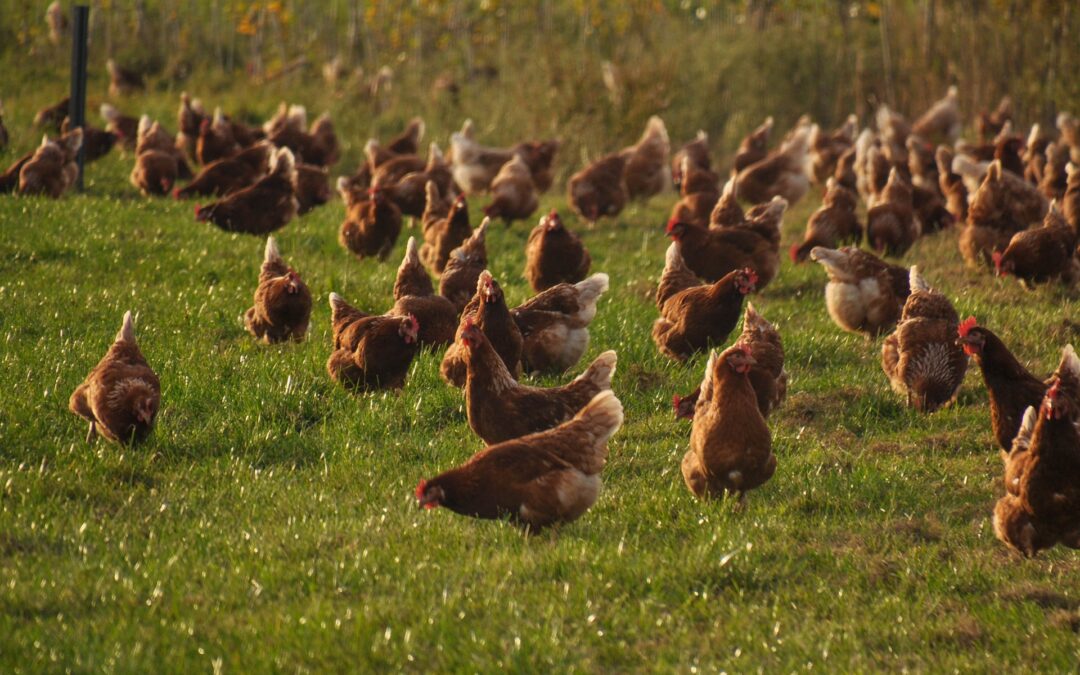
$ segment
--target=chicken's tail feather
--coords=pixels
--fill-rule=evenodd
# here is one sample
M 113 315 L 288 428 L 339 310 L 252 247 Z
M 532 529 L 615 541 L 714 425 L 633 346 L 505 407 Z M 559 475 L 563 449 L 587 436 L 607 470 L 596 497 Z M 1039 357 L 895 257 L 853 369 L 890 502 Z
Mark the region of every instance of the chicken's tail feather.
M 971 180 L 981 180 L 987 171 L 988 164 L 973 161 L 964 155 L 958 154 L 953 157 L 951 168 L 953 172 Z
M 669 138 L 665 123 L 662 118 L 657 115 L 654 115 L 648 120 L 644 136 L 656 138 L 660 142 L 666 145 L 669 143 Z
M 1025 449 L 1029 447 L 1031 439 L 1038 416 L 1035 407 L 1029 406 L 1025 410 L 1021 426 L 1013 442 L 1013 449 Z
M 406 247 L 406 252 L 400 267 L 399 269 L 404 268 L 407 266 L 419 264 L 419 259 L 415 237 L 409 237 Z
M 428 163 L 430 165 L 440 164 L 444 162 L 444 155 L 436 141 L 429 144 Z
M 575 317 L 586 323 L 590 323 L 595 316 L 597 302 L 601 295 L 609 289 L 609 276 L 604 273 L 597 273 L 574 285 L 578 292 L 578 300 L 580 308 Z
M 589 474 L 599 473 L 606 455 L 606 443 L 620 428 L 624 420 L 623 405 L 611 390 L 606 390 L 596 395 L 576 416 L 569 424 L 582 429 L 591 437 L 591 443 L 587 445 L 567 444 L 563 446 L 570 450 L 576 450 L 571 457 L 563 457 Z
M 744 327 L 748 327 L 753 330 L 769 330 L 773 329 L 772 324 L 761 315 L 754 307 L 752 303 L 748 302 L 745 309 L 744 316 Z
M 329 302 L 332 312 L 332 320 L 336 320 L 338 318 L 339 314 L 351 308 L 351 307 L 344 299 L 344 298 L 335 292 L 331 292 L 329 296 Z
M 1072 344 L 1068 344 L 1063 350 L 1061 362 L 1058 369 L 1059 375 L 1069 377 L 1075 381 L 1080 382 L 1080 360 Z
M 143 137 L 149 132 L 152 122 L 149 116 L 144 114 L 140 117 L 137 129 L 137 134 L 139 138 Z
M 305 105 L 294 104 L 289 106 L 287 114 L 287 121 L 295 126 L 298 130 L 305 130 L 307 127 L 307 113 Z
M 580 381 L 589 381 L 601 390 L 610 390 L 612 379 L 616 370 L 617 360 L 616 351 L 610 350 L 599 355 L 586 371 L 575 380 Z
M 135 343 L 136 339 L 134 331 L 132 312 L 129 310 L 123 315 L 122 326 L 116 336 L 115 341 L 118 342 L 124 341 L 125 342 Z
M 737 186 L 737 179 L 734 171 L 722 188 L 722 193 L 721 197 L 733 197 Z
M 295 158 L 291 150 L 285 146 L 276 151 L 270 160 L 270 165 L 269 170 L 271 174 L 276 174 L 284 177 L 291 182 L 295 182 L 296 178 Z
M 268 236 L 267 239 L 264 254 L 264 262 L 267 263 L 275 262 L 281 260 L 280 252 L 276 242 L 273 236 Z
M 112 122 L 119 117 L 119 112 L 115 107 L 108 103 L 102 103 L 100 110 L 100 116 L 108 122 Z
M 920 272 L 917 266 L 911 266 L 909 273 L 909 286 L 911 292 L 918 292 L 916 291 L 928 292 L 932 289 Z
M 820 246 L 815 246 L 810 251 L 810 259 L 830 269 L 836 268 L 837 269 L 841 268 L 843 261 L 847 259 L 842 252 L 838 250 Z
M 467 241 L 466 243 L 481 244 L 485 243 L 486 232 L 491 222 L 491 218 L 485 217 Z
M 664 272 L 679 270 L 687 268 L 679 247 L 678 242 L 672 242 L 669 246 L 665 254 L 665 265 Z
M 1038 141 L 1040 136 L 1041 130 L 1040 124 L 1036 122 L 1032 126 L 1030 130 L 1027 138 L 1026 143 L 1029 147 L 1035 145 Z
M 347 201 L 347 198 L 349 190 L 349 178 L 346 176 L 340 176 L 337 180 L 336 187 L 343 201 Z
M 584 304 L 595 304 L 597 300 L 609 287 L 609 276 L 605 273 L 597 273 L 574 285 L 578 291 L 580 300 Z

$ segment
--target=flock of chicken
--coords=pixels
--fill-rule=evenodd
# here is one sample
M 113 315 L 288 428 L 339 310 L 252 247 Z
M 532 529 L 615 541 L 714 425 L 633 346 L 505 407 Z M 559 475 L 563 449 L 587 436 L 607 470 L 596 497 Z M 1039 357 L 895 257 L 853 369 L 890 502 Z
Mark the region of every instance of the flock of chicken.
M 674 185 L 680 192 L 665 231 L 671 239 L 655 299 L 659 314 L 651 334 L 660 352 L 680 361 L 725 343 L 742 318 L 742 331 L 731 347 L 710 354 L 700 388 L 673 401 L 676 417 L 692 419 L 690 447 L 681 464 L 686 485 L 698 497 L 744 496 L 770 479 L 777 464 L 766 419 L 785 399 L 788 378 L 780 334 L 744 297 L 764 289 L 780 270 L 780 225 L 789 205 L 804 197 L 812 182 L 824 184 L 826 197 L 788 253 L 794 265 L 811 258 L 827 271 L 826 306 L 838 327 L 872 337 L 885 334 L 881 364 L 893 388 L 920 412 L 931 412 L 955 399 L 971 356 L 981 368 L 990 397 L 991 426 L 1005 458 L 1006 493 L 994 511 L 995 533 L 1009 546 L 1028 555 L 1058 543 L 1080 549 L 1080 359 L 1068 345 L 1057 370 L 1046 381 L 1029 374 L 995 334 L 972 318 L 962 322 L 951 304 L 917 269 L 894 266 L 878 256 L 904 254 L 920 236 L 960 224 L 959 247 L 965 261 L 1018 277 L 1025 285 L 1080 279 L 1080 123 L 1061 114 L 1055 140 L 1035 125 L 1026 139 L 1013 133 L 1009 100 L 976 120 L 980 143 L 963 143 L 956 88 L 913 123 L 882 106 L 872 127 L 859 131 L 856 116 L 829 134 L 804 117 L 771 152 L 772 118 L 743 139 L 726 182 L 714 170 L 704 132 L 673 154 L 663 120 L 652 117 L 638 143 L 598 159 L 568 179 L 568 204 L 590 226 Z M 534 140 L 506 148 L 482 147 L 470 120 L 452 137 L 446 156 L 434 142 L 421 157 L 424 124 L 417 118 L 391 142 L 367 141 L 365 164 L 336 183 L 347 210 L 338 241 L 356 257 L 386 259 L 400 236 L 405 215 L 421 222 L 422 242 L 410 237 L 393 289 L 394 305 L 386 314 L 368 314 L 330 293 L 333 347 L 326 367 L 331 377 L 353 391 L 401 387 L 420 348 L 445 349 L 440 372 L 448 384 L 463 388 L 469 425 L 488 446 L 461 466 L 418 484 L 418 504 L 485 518 L 508 517 L 531 530 L 576 519 L 597 500 L 608 440 L 623 424 L 622 406 L 610 389 L 617 354 L 605 351 L 579 376 L 561 388 L 538 388 L 519 383 L 523 373 L 568 371 L 584 356 L 598 300 L 608 287 L 608 275 L 590 273 L 591 256 L 557 211 L 544 214 L 528 238 L 525 275 L 537 295 L 517 308 L 508 307 L 498 282 L 487 270 L 486 233 L 491 219 L 530 219 L 552 183 L 558 140 Z M 195 208 L 195 217 L 229 231 L 266 235 L 331 198 L 328 169 L 341 157 L 334 126 L 326 113 L 308 126 L 304 107 L 285 105 L 260 128 L 243 124 L 183 94 L 175 138 L 155 120 L 129 118 L 107 103 L 101 107 L 108 128 L 66 129 L 67 100 L 40 112 L 36 122 L 59 130 L 0 176 L 0 191 L 59 196 L 73 183 L 79 147 L 91 162 L 118 142 L 135 155 L 131 181 L 145 195 L 208 196 L 217 200 Z M 90 422 L 90 434 L 128 443 L 144 438 L 153 427 L 160 400 L 160 382 L 138 349 L 129 312 L 111 349 L 70 398 L 70 409 Z M 249 333 L 267 343 L 304 339 L 312 315 L 312 295 L 270 236 L 252 306 L 243 317 Z M 482 224 L 472 229 L 466 195 L 491 194 Z M 865 224 L 858 215 L 859 199 L 866 204 Z M 114 87 L 124 72 L 112 65 Z M 878 255 L 857 247 L 864 239 Z

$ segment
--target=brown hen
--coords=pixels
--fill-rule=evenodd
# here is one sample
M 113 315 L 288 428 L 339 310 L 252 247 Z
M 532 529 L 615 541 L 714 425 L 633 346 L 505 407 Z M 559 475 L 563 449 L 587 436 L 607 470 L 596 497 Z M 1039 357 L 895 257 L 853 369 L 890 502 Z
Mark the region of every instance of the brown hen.
M 740 503 L 744 502 L 747 491 L 759 487 L 769 480 L 775 472 L 777 461 L 771 450 L 771 433 L 758 407 L 757 397 L 748 376 L 755 363 L 751 348 L 737 343 L 718 356 L 714 353 L 709 357 L 694 414 L 689 451 L 684 456 L 681 467 L 684 480 L 690 491 L 700 498 L 717 498 L 730 493 L 738 496 Z
M 465 390 L 466 406 L 470 426 L 488 445 L 552 428 L 571 418 L 599 392 L 610 389 L 616 365 L 616 352 L 610 351 L 601 354 L 583 374 L 565 386 L 550 388 L 531 387 L 517 383 L 510 374 L 481 329 L 470 319 L 466 319 L 459 336 L 467 367 Z
M 440 367 L 440 375 L 449 385 L 463 387 L 467 376 L 466 355 L 458 339 L 467 321 L 471 319 L 485 334 L 513 378 L 519 378 L 522 371 L 523 336 L 509 309 L 501 288 L 488 271 L 484 270 L 477 279 L 476 294 L 464 310 L 454 343 L 447 350 Z
M 451 301 L 459 315 L 474 296 L 480 274 L 488 267 L 485 239 L 490 220 L 485 219 L 466 241 L 452 251 L 440 278 L 439 293 Z
M 887 337 L 882 346 L 882 366 L 894 390 L 906 398 L 908 405 L 920 412 L 931 413 L 953 400 L 962 384 L 967 367 L 967 359 L 963 351 L 955 342 L 959 324 L 955 309 L 944 295 L 930 287 L 918 271 L 918 267 L 912 267 L 910 273 L 910 294 L 906 301 L 901 318 L 894 333 Z
M 587 276 L 591 263 L 591 257 L 577 234 L 567 229 L 557 211 L 553 209 L 550 213 L 540 219 L 539 223 L 530 233 L 526 246 L 526 261 L 525 276 L 534 291 L 539 292 L 563 282 L 574 283 L 582 280 Z
M 336 293 L 331 293 L 329 301 L 332 310 L 333 350 L 327 362 L 327 370 L 332 378 L 351 390 L 399 389 L 404 386 L 406 375 L 419 346 L 417 338 L 420 327 L 416 318 L 412 316 L 368 315 L 349 305 Z
M 144 440 L 153 429 L 160 404 L 160 383 L 158 377 L 146 361 L 136 341 L 131 314 L 129 310 L 124 316 L 121 328 L 107 353 L 71 395 L 69 405 L 71 411 L 89 421 L 88 443 L 99 433 L 109 440 L 126 444 Z
M 269 172 L 253 185 L 232 193 L 218 201 L 205 206 L 195 205 L 196 221 L 210 222 L 225 231 L 262 235 L 275 231 L 285 226 L 297 213 L 299 204 L 295 195 L 296 169 L 292 153 L 286 148 L 281 148 L 273 153 L 269 161 Z
M 601 486 L 600 475 L 608 453 L 607 443 L 623 422 L 622 405 L 612 392 L 604 391 L 599 394 L 572 419 L 555 428 L 501 443 L 482 450 L 461 466 L 419 483 L 415 492 L 420 506 L 429 510 L 441 506 L 463 515 L 486 519 L 509 518 L 534 533 L 547 526 L 576 520 L 596 502 Z
M 588 327 L 596 315 L 598 298 L 608 289 L 609 280 L 606 274 L 598 273 L 576 284 L 560 283 L 540 293 L 512 310 L 511 314 L 522 335 L 522 366 L 526 372 L 562 372 L 577 364 L 590 343 Z
M 247 310 L 244 316 L 246 329 L 257 339 L 269 344 L 283 342 L 288 340 L 301 341 L 305 338 L 309 323 L 312 307 L 312 299 L 310 291 L 298 274 L 283 260 L 273 237 L 268 237 L 253 306 Z
M 398 271 L 394 286 L 395 303 L 389 314 L 402 316 L 411 315 L 416 317 L 420 325 L 418 340 L 422 346 L 438 347 L 448 345 L 453 342 L 458 323 L 458 312 L 452 303 L 441 295 L 435 294 L 431 280 L 421 263 L 414 238 L 410 237 L 407 243 L 405 255 Z
M 826 307 L 831 318 L 841 329 L 874 337 L 893 328 L 900 317 L 906 300 L 910 293 L 908 269 L 884 262 L 872 254 L 854 247 L 831 249 L 818 247 L 811 250 L 811 259 L 824 267 L 829 277 L 825 290 Z
M 713 284 L 701 284 L 685 264 L 675 243 L 667 250 L 665 267 L 657 294 L 657 303 L 661 316 L 653 325 L 652 337 L 660 351 L 672 358 L 683 361 L 695 353 L 723 343 L 738 322 L 744 296 L 755 291 L 757 276 L 753 269 L 745 268 L 733 271 Z

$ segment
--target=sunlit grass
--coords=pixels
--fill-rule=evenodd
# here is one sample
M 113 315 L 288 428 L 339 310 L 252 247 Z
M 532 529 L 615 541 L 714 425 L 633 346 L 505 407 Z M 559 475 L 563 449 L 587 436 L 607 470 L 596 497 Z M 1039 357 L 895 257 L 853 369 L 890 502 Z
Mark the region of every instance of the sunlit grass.
M 420 355 L 402 392 L 353 397 L 329 380 L 324 365 L 330 350 L 327 297 L 334 290 L 365 310 L 386 310 L 404 238 L 387 264 L 356 261 L 335 243 L 344 208 L 336 201 L 288 225 L 277 235 L 281 251 L 313 289 L 315 312 L 308 342 L 270 347 L 254 344 L 239 319 L 254 291 L 263 242 L 193 222 L 190 204 L 139 198 L 126 181 L 131 159 L 113 155 L 89 168 L 89 192 L 54 201 L 0 197 L 0 670 L 58 669 L 135 671 L 278 670 L 703 670 L 1072 670 L 1079 659 L 1080 557 L 1054 550 L 1031 562 L 1015 558 L 994 539 L 989 520 L 1001 473 L 980 376 L 972 369 L 957 404 L 929 417 L 909 411 L 890 390 L 879 364 L 880 344 L 838 331 L 823 309 L 821 268 L 788 264 L 754 303 L 783 333 L 791 381 L 788 400 L 770 421 L 780 468 L 740 514 L 724 502 L 700 503 L 685 490 L 679 470 L 690 427 L 671 418 L 670 398 L 700 381 L 704 357 L 681 366 L 660 356 L 649 339 L 653 292 L 666 244 L 661 227 L 674 196 L 666 195 L 582 234 L 598 270 L 611 276 L 583 363 L 610 347 L 620 354 L 614 388 L 626 407 L 626 425 L 613 440 L 601 499 L 579 522 L 530 539 L 510 525 L 415 509 L 415 482 L 460 462 L 481 447 L 465 422 L 462 396 L 438 378 L 439 354 Z M 1017 284 L 964 270 L 950 232 L 922 241 L 906 256 L 966 314 L 999 332 L 1035 373 L 1051 371 L 1064 343 L 1077 340 L 1076 296 L 1052 287 L 1026 293 Z M 84 444 L 84 423 L 66 410 L 67 397 L 108 346 L 126 309 L 138 312 L 138 339 L 163 383 L 162 413 L 149 443 L 135 449 Z M 491 266 L 513 305 L 528 297 L 523 252 L 527 226 L 489 232 Z M 35 141 L 26 128 L 33 108 L 58 94 L 54 88 L 5 101 L 16 146 L 0 156 L 6 162 Z M 335 109 L 349 153 L 339 170 L 351 170 L 370 127 L 393 128 L 384 117 L 375 125 Z M 785 218 L 784 248 L 798 237 L 817 199 L 813 196 Z M 173 124 L 174 97 L 151 97 L 144 106 Z M 435 139 L 444 140 L 452 121 L 428 120 Z M 246 103 L 254 110 L 271 111 L 276 92 Z M 566 206 L 558 190 L 544 199 L 542 209 Z

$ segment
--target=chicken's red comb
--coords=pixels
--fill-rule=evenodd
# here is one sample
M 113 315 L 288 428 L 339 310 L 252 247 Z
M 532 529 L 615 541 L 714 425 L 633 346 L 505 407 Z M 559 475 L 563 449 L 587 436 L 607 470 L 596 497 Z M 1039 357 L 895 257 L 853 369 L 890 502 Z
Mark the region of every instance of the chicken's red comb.
M 175 188 L 172 193 L 173 198 L 177 200 L 181 199 L 180 198 L 180 190 L 179 188 Z
M 558 220 L 559 216 L 558 211 L 554 208 L 552 208 L 548 215 L 548 218 L 551 219 Z
M 200 204 L 196 203 L 194 207 L 195 214 L 196 218 L 199 218 L 200 214 L 200 212 L 202 208 Z
M 748 279 L 750 283 L 755 285 L 759 282 L 759 277 L 756 271 L 752 268 L 747 267 L 743 269 L 743 272 Z
M 798 254 L 800 246 L 798 243 L 793 243 L 789 250 L 789 257 L 793 263 L 798 263 Z
M 1003 253 L 1000 251 L 994 251 L 991 256 L 992 260 L 999 275 L 1004 276 L 1002 272 L 1001 267 L 1003 257 Z
M 974 316 L 970 316 L 959 325 L 958 331 L 959 337 L 963 338 L 967 336 L 971 329 L 977 327 L 977 321 Z
M 418 331 L 420 326 L 418 319 L 414 314 L 410 314 L 406 316 L 409 320 L 413 331 Z
M 753 353 L 751 345 L 748 343 L 738 343 L 734 346 L 739 349 L 744 355 L 751 358 Z
M 666 233 L 669 234 L 673 231 L 674 227 L 680 223 L 679 219 L 673 216 L 668 222 L 666 226 Z
M 421 479 L 417 486 L 415 493 L 416 498 L 420 499 L 422 498 L 427 486 L 427 480 Z
M 677 414 L 680 405 L 682 401 L 682 397 L 677 394 L 673 394 L 672 404 Z

